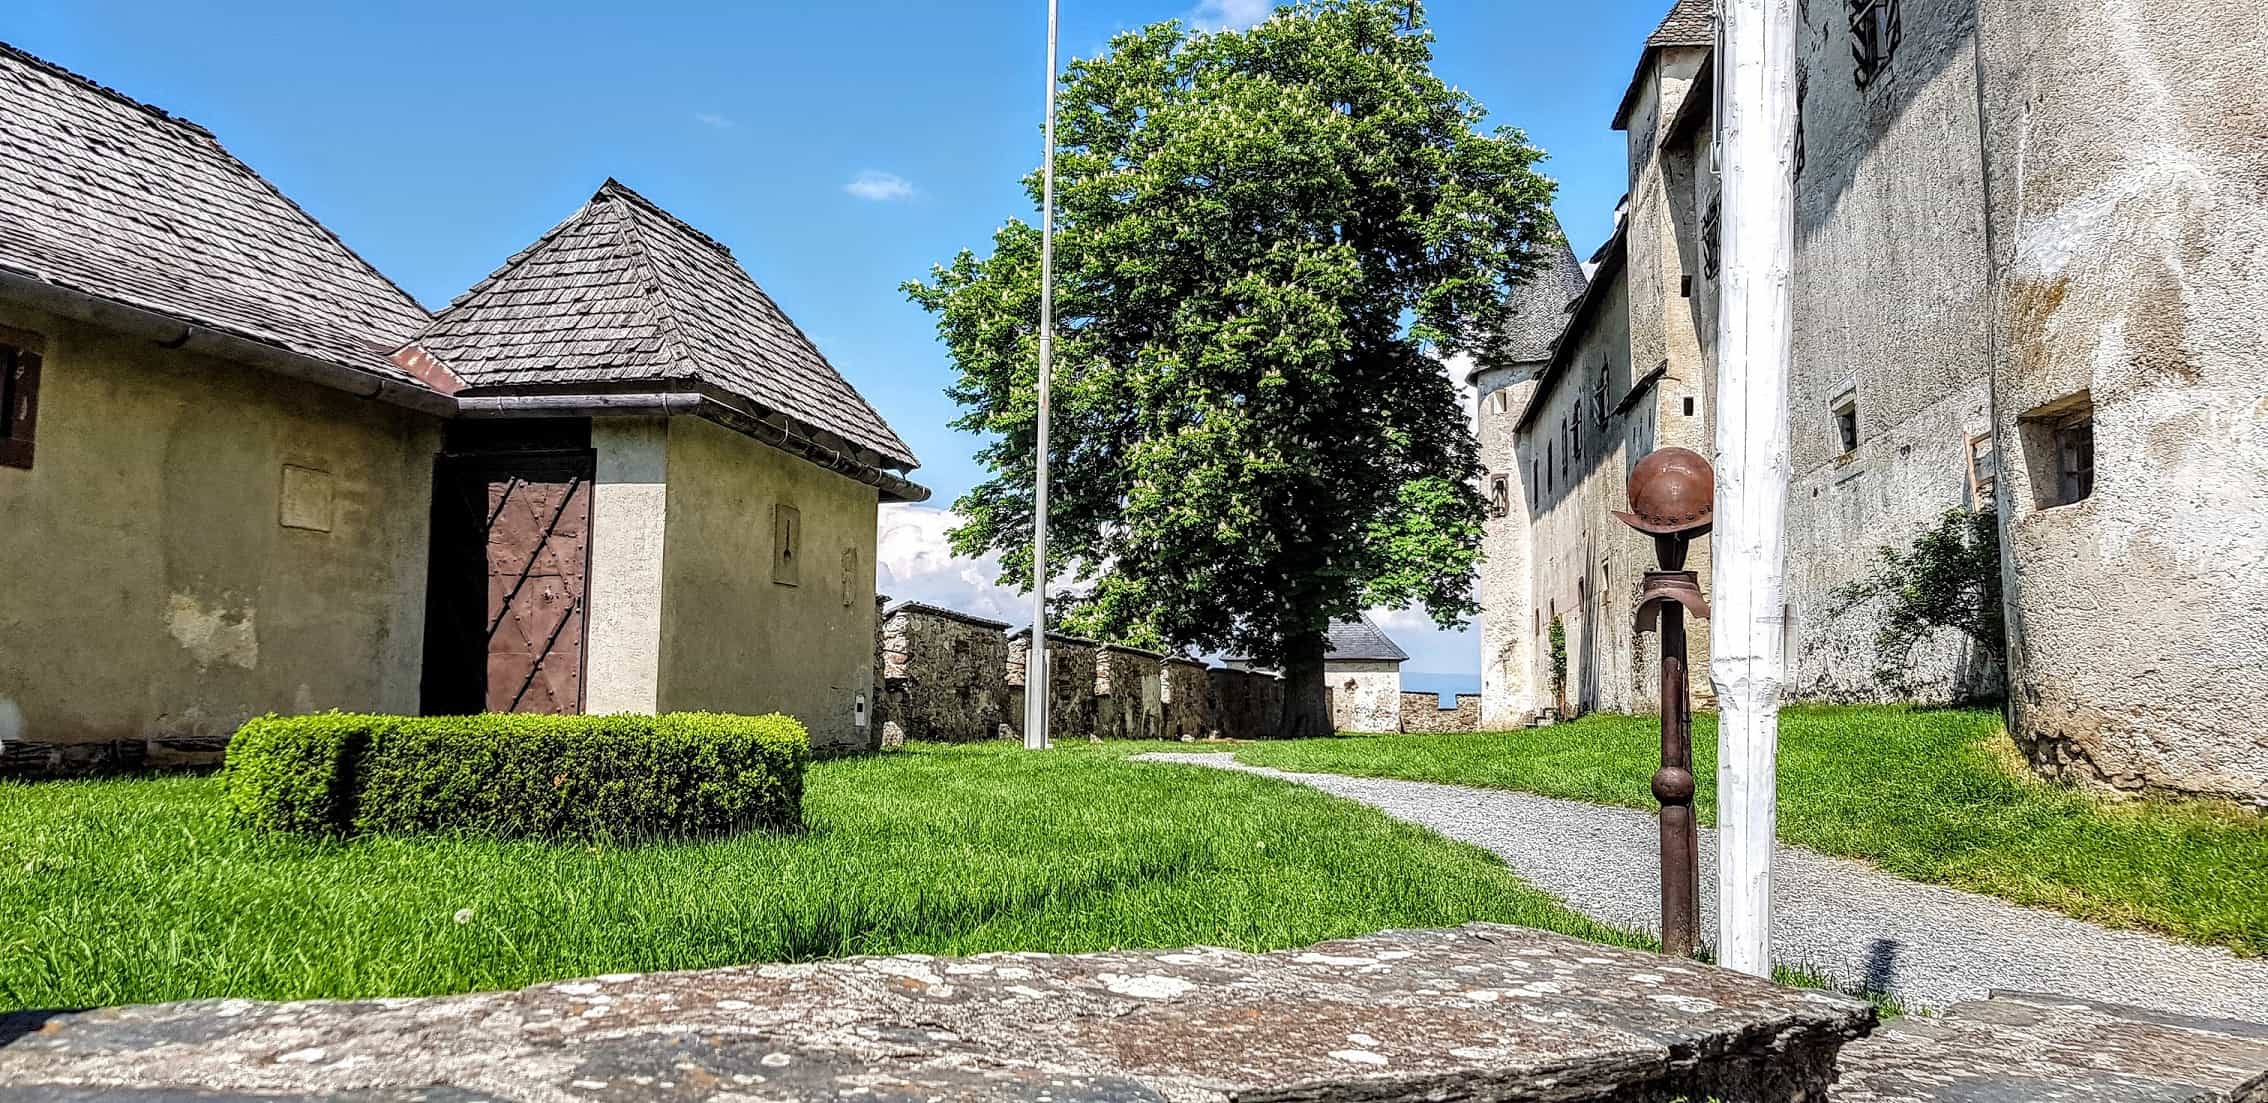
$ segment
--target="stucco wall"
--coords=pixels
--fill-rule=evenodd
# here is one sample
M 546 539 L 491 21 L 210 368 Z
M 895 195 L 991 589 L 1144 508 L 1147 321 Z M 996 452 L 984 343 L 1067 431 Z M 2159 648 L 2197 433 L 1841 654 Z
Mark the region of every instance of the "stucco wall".
M 878 500 L 876 490 L 701 419 L 680 416 L 668 422 L 667 523 L 658 704 L 663 711 L 700 709 L 743 713 L 784 712 L 803 721 L 818 749 L 869 747 L 873 726 L 856 724 L 859 701 L 872 702 L 875 550 Z M 800 516 L 800 557 L 793 586 L 775 580 L 775 509 L 792 506 Z
M 35 467 L 0 469 L 0 561 L 9 565 L 9 583 L 0 587 L 0 741 L 70 746 L 66 766 L 116 751 L 128 760 L 212 747 L 252 714 L 340 709 L 417 711 L 431 477 L 440 424 L 432 418 L 0 303 L 0 325 L 45 335 Z M 281 524 L 285 466 L 300 468 L 294 488 L 324 531 Z
M 1872 571 L 1881 545 L 1904 547 L 1950 509 L 1970 504 L 1969 441 L 1990 429 L 1984 209 L 1973 60 L 1972 0 L 1904 0 L 1901 39 L 1887 71 L 1861 86 L 1854 77 L 1848 17 L 1837 5 L 1815 6 L 1802 37 L 1804 164 L 1798 183 L 1786 596 L 1794 621 L 1787 693 L 1798 699 L 1943 701 L 1995 691 L 1999 672 L 1982 664 L 1958 633 L 1947 632 L 1915 652 L 1897 680 L 1876 677 L 1877 606 L 1840 610 L 1834 591 Z M 1833 414 L 1847 395 L 1857 403 L 1858 446 L 1845 454 Z
M 1334 660 L 1325 663 L 1324 679 L 1329 695 L 1334 729 L 1343 732 L 1383 733 L 1400 731 L 1401 674 L 1399 662 Z
M 1483 556 L 1479 566 L 1482 709 L 1485 723 L 1496 730 L 1525 726 L 1538 707 L 1532 603 L 1529 467 L 1518 456 L 1516 426 L 1536 390 L 1534 374 L 1542 365 L 1531 363 L 1485 371 L 1475 380 L 1478 406 L 1475 424 L 1484 479 L 1502 476 L 1508 481 L 1509 512 L 1501 516 L 1492 513 L 1483 519 Z
M 1627 474 L 1635 459 L 1651 448 L 1654 405 L 1641 399 L 1629 416 L 1612 418 L 1602 430 L 1594 413 L 1602 371 L 1610 410 L 1631 388 L 1628 346 L 1629 290 L 1620 270 L 1601 276 L 1603 298 L 1566 340 L 1572 343 L 1564 373 L 1546 382 L 1533 399 L 1540 407 L 1517 442 L 1517 463 L 1528 475 L 1532 600 L 1527 631 L 1538 705 L 1568 712 L 1641 709 L 1652 706 L 1652 695 L 1632 691 L 1644 667 L 1634 667 L 1630 600 L 1639 575 L 1653 563 L 1651 546 L 1612 517 L 1612 510 L 1627 508 Z M 1555 693 L 1548 642 L 1548 628 L 1556 616 L 1565 626 L 1568 664 L 1564 693 Z M 1571 457 L 1565 425 L 1580 418 L 1577 454 Z
M 2258 680 L 2268 665 L 2268 638 L 2256 622 L 2268 603 L 2268 271 L 2268 98 L 2259 74 L 2268 34 L 2257 0 L 1983 0 L 1980 7 L 1995 262 L 2002 284 L 1995 311 L 1996 420 L 2004 461 L 2001 488 L 2014 668 L 2013 727 L 2042 769 L 2089 782 L 2220 794 L 2268 804 L 2268 699 Z M 2024 448 L 2023 414 L 2084 390 L 2094 403 L 2096 477 L 2090 498 L 2045 509 L 2036 494 L 2045 480 Z
M 630 713 L 651 714 L 660 710 L 669 509 L 669 426 L 665 419 L 599 419 L 592 424 L 591 442 L 595 457 L 585 625 L 585 712 L 592 714 Z

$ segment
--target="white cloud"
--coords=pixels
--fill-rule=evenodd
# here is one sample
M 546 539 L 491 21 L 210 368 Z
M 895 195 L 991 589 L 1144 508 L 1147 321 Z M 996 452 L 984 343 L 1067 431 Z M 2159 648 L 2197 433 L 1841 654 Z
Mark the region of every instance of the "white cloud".
M 1400 610 L 1379 608 L 1367 611 L 1372 620 L 1411 657 L 1404 667 L 1405 673 L 1470 675 L 1477 684 L 1480 646 L 1477 631 L 1472 622 L 1453 630 L 1440 629 L 1422 608 Z
M 855 197 L 871 201 L 884 202 L 908 199 L 916 193 L 913 185 L 904 178 L 892 173 L 869 169 L 860 171 L 844 188 L 847 193 Z
M 1205 30 L 1244 29 L 1265 21 L 1272 15 L 1277 0 L 1203 0 L 1189 17 L 1191 24 Z
M 713 112 L 697 112 L 692 116 L 696 121 L 713 128 L 720 129 L 731 128 L 734 124 L 734 120 L 724 115 Z
M 1029 623 L 1030 598 L 996 582 L 1001 570 L 996 554 L 974 559 L 954 555 L 945 534 L 962 521 L 949 509 L 918 505 L 893 504 L 882 507 L 879 523 L 877 559 L 877 590 L 895 600 L 916 600 L 970 614 L 1015 624 Z

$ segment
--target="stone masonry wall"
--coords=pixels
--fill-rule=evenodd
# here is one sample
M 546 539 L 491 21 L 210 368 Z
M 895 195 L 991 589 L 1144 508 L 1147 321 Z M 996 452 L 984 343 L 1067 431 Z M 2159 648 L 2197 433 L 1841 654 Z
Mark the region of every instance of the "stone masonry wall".
M 1009 724 L 1006 624 L 914 602 L 902 602 L 885 610 L 882 621 L 875 722 L 883 746 L 896 746 L 908 739 L 945 742 L 966 742 L 999 738 L 1003 725 Z
M 1444 709 L 1439 706 L 1437 694 L 1429 692 L 1405 692 L 1400 695 L 1401 731 L 1414 734 L 1472 732 L 1481 730 L 1482 696 L 1478 694 L 1457 694 L 1455 708 Z
M 1008 633 L 1006 624 L 923 603 L 909 601 L 886 605 L 878 619 L 875 648 L 874 746 L 889 749 L 910 740 L 960 742 L 1022 737 L 1029 628 Z M 1283 703 L 1282 681 L 1275 675 L 1210 668 L 1197 660 L 1054 634 L 1049 636 L 1052 673 L 1050 735 L 1054 740 L 1272 738 L 1279 725 Z

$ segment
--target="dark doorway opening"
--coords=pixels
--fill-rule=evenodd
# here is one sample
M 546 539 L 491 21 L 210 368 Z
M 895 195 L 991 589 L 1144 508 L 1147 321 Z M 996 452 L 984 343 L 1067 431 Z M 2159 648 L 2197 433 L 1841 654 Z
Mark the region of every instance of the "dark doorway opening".
M 553 431 L 532 440 L 482 439 L 472 451 L 446 451 L 438 458 L 435 476 L 421 708 L 428 716 L 488 712 L 581 713 L 584 700 L 584 645 L 592 482 L 596 456 L 587 448 L 558 448 L 569 442 Z

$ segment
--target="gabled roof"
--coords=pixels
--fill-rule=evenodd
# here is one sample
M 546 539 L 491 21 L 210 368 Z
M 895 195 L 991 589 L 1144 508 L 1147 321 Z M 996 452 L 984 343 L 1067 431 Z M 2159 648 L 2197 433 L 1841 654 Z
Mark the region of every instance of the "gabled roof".
M 909 448 L 719 243 L 610 178 L 585 205 L 448 306 L 414 342 L 466 384 L 461 395 L 611 390 L 633 385 L 715 390 L 756 407 L 759 414 L 782 415 L 874 454 L 875 466 L 908 469 L 918 463 Z
M 1538 388 L 1515 425 L 1515 432 L 1525 432 L 1546 405 L 1545 399 L 1568 365 L 1571 352 L 1579 343 L 1578 332 L 1605 300 L 1622 273 L 1627 255 L 1627 218 L 1619 218 L 1609 239 L 1592 257 L 1595 268 L 1582 294 L 1569 308 L 1564 330 L 1553 346 L 1549 363 L 1537 375 Z
M 1403 662 L 1410 657 L 1364 614 L 1351 620 L 1335 621 L 1329 627 L 1326 660 Z
M 419 304 L 223 147 L 207 130 L 0 43 L 0 272 L 52 292 L 129 307 L 422 391 L 427 388 L 387 360 L 387 353 L 427 324 L 430 316 Z
M 1673 6 L 1653 33 L 1646 39 L 1635 71 L 1617 108 L 1612 125 L 1615 130 L 1623 129 L 1636 100 L 1638 91 L 1657 52 L 1665 48 L 1688 47 L 1713 47 L 1716 41 L 1713 0 L 1675 0 Z

